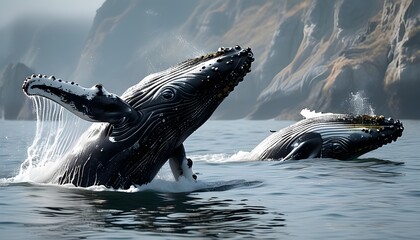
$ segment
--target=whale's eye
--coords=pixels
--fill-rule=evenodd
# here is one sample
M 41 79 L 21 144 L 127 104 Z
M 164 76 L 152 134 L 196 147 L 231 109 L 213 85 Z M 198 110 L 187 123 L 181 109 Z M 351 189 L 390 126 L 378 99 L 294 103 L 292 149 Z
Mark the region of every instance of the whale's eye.
M 168 88 L 168 89 L 163 90 L 162 95 L 163 98 L 169 100 L 173 99 L 175 96 L 175 91 L 172 89 Z

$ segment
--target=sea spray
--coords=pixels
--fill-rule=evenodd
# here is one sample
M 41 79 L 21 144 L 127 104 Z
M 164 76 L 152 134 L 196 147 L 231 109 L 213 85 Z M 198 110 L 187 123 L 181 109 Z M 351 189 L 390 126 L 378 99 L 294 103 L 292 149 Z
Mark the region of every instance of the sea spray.
M 36 115 L 36 126 L 34 139 L 27 151 L 27 157 L 21 165 L 19 174 L 13 179 L 17 181 L 44 182 L 50 177 L 52 171 L 56 168 L 52 166 L 57 166 L 64 155 L 68 150 L 77 140 L 86 127 L 81 120 L 69 112 L 59 105 L 47 99 L 36 96 L 31 97 Z
M 18 175 L 9 179 L 4 179 L 6 183 L 10 183 L 27 182 L 49 184 L 52 177 L 59 167 L 63 167 L 62 161 L 65 154 L 78 144 L 78 140 L 87 129 L 91 123 L 82 120 L 56 103 L 42 97 L 35 96 L 31 96 L 36 117 L 36 123 L 35 134 L 32 143 L 27 150 L 27 157 L 21 165 L 20 170 Z M 110 191 L 135 192 L 151 190 L 161 192 L 187 192 L 214 187 L 214 184 L 210 184 L 200 181 L 193 182 L 181 177 L 180 181 L 175 181 L 167 163 L 151 183 L 140 186 L 133 186 L 127 190 L 118 190 L 107 188 L 103 186 L 92 186 L 83 189 L 94 191 Z M 75 188 L 72 184 L 62 185 L 67 188 Z
M 370 103 L 369 100 L 362 91 L 359 91 L 355 93 L 350 93 L 349 101 L 350 107 L 350 113 L 358 115 L 374 115 L 374 109 Z

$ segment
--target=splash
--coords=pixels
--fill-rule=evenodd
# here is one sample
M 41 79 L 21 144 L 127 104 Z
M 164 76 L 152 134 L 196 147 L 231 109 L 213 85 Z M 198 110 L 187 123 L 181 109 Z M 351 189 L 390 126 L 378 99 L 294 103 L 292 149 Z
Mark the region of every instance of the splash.
M 86 128 L 80 119 L 75 116 L 56 103 L 44 98 L 35 96 L 31 98 L 37 118 L 35 134 L 33 141 L 27 151 L 27 157 L 21 165 L 19 173 L 14 179 L 15 182 L 45 182 L 54 170 L 68 149 L 74 144 L 81 134 Z
M 305 108 L 301 110 L 300 114 L 306 119 L 317 117 L 319 117 L 325 115 L 330 115 L 334 113 L 329 113 L 317 112 L 313 110 L 307 109 L 309 108 Z
M 235 162 L 239 162 L 256 161 L 252 157 L 251 153 L 246 151 L 238 151 L 237 153 L 233 154 L 220 153 L 216 154 L 195 155 L 188 156 L 195 160 L 196 161 L 202 161 L 210 163 L 222 163 Z
M 78 144 L 78 140 L 90 125 L 89 122 L 82 120 L 70 112 L 54 102 L 42 97 L 34 96 L 30 98 L 32 101 L 36 115 L 36 125 L 35 134 L 32 143 L 27 150 L 27 157 L 21 165 L 20 170 L 18 175 L 9 179 L 2 179 L 0 183 L 5 184 L 28 182 L 35 184 L 57 185 L 51 182 L 51 177 L 61 166 L 61 161 L 67 152 Z M 159 172 L 153 181 L 148 184 L 140 186 L 133 186 L 126 190 L 118 190 L 107 188 L 103 186 L 93 186 L 84 188 L 75 186 L 71 184 L 64 185 L 61 187 L 83 189 L 90 191 L 109 191 L 132 192 L 148 191 L 167 192 L 190 192 L 209 188 L 213 188 L 224 183 L 208 183 L 201 181 L 193 182 L 182 177 L 176 182 L 167 163 Z M 228 161 L 228 156 L 220 156 L 220 161 Z M 204 156 L 203 160 L 210 161 L 216 157 L 212 156 L 210 160 Z
M 51 180 L 51 178 L 61 165 L 61 161 L 67 152 L 78 144 L 78 140 L 87 129 L 90 124 L 74 115 L 59 105 L 43 97 L 33 96 L 32 100 L 37 119 L 35 133 L 32 143 L 27 150 L 27 157 L 21 165 L 20 170 L 18 175 L 9 179 L 4 179 L 0 183 L 5 184 L 28 182 L 33 184 L 56 185 Z M 83 189 L 90 191 L 108 191 L 131 192 L 151 191 L 164 192 L 182 192 L 205 191 L 209 189 L 217 189 L 232 185 L 231 181 L 206 182 L 201 180 L 195 181 L 191 181 L 182 177 L 176 182 L 168 165 L 169 164 L 165 164 L 156 177 L 148 184 L 140 186 L 133 186 L 127 190 L 119 189 L 118 190 L 107 188 L 103 186 L 93 186 L 84 188 L 80 187 L 76 187 L 70 183 L 61 187 Z M 239 152 L 233 155 L 225 154 L 198 155 L 193 157 L 195 161 L 202 161 L 212 163 L 237 162 L 248 160 L 249 152 Z M 238 186 L 242 186 L 241 182 Z
M 350 105 L 350 112 L 357 115 L 363 115 L 361 114 L 370 115 L 374 115 L 374 109 L 368 100 L 368 97 L 365 97 L 363 92 L 359 91 L 355 93 L 350 93 L 349 103 Z
M 194 44 L 190 41 L 186 40 L 182 35 L 178 34 L 173 34 L 174 41 L 178 46 L 176 47 L 187 50 L 189 51 L 183 51 L 186 52 L 190 52 L 188 57 L 192 58 L 195 56 L 205 55 L 207 51 L 205 49 L 201 49 L 199 48 Z

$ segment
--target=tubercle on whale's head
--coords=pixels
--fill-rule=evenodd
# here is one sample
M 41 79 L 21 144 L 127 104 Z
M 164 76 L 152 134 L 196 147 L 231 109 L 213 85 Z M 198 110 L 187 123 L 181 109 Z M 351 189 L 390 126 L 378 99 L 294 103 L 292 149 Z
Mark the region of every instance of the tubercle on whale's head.
M 189 81 L 189 83 L 195 86 L 199 90 L 207 92 L 217 99 L 222 100 L 229 95 L 229 94 L 244 78 L 251 70 L 251 65 L 254 60 L 253 54 L 251 48 L 242 48 L 238 45 L 231 48 L 219 48 L 217 52 L 208 54 L 195 59 L 192 59 L 180 64 L 180 66 L 184 65 L 192 67 L 189 73 L 198 77 L 193 81 Z
M 343 119 L 349 121 L 351 126 L 357 128 L 362 128 L 362 132 L 367 133 L 379 140 L 383 145 L 397 140 L 400 136 L 401 138 L 404 127 L 400 120 L 395 120 L 392 118 L 386 118 L 382 115 L 376 116 L 378 115 L 349 115 L 349 118 L 344 117 Z
M 329 137 L 325 137 L 329 141 L 323 140 L 328 143 L 323 146 L 323 155 L 329 157 L 339 159 L 352 159 L 397 140 L 402 134 L 404 127 L 401 121 L 390 118 L 386 118 L 382 115 L 378 116 L 374 115 L 361 115 L 333 114 L 326 117 L 331 119 L 332 123 L 331 126 L 340 126 L 336 129 L 342 128 L 342 130 L 336 130 L 337 134 L 334 136 L 333 132 L 328 133 Z
M 253 54 L 251 48 L 242 48 L 238 45 L 231 48 L 219 48 L 217 52 L 208 54 L 195 59 L 185 61 L 179 65 L 180 69 L 185 67 L 189 69 L 185 74 L 185 77 L 178 82 L 173 82 L 178 86 L 188 86 L 188 90 L 191 94 L 188 101 L 192 104 L 203 106 L 190 116 L 191 121 L 196 120 L 195 124 L 199 126 L 209 118 L 222 101 L 226 98 L 251 70 L 251 65 L 254 60 Z

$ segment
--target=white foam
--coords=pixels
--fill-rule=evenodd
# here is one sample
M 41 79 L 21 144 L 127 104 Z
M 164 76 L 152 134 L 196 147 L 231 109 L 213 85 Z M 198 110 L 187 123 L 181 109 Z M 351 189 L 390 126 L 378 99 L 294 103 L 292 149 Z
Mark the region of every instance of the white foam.
M 242 162 L 249 161 L 253 160 L 250 157 L 250 152 L 242 151 L 240 151 L 236 153 L 232 155 L 232 154 L 219 153 L 217 154 L 196 155 L 187 156 L 190 157 L 194 162 L 197 161 L 202 161 L 210 163 L 215 163 L 236 162 Z
M 323 116 L 324 115 L 329 115 L 333 113 L 328 113 L 316 112 L 315 110 L 311 110 L 307 108 L 305 108 L 301 110 L 300 114 L 306 119 L 307 119 L 315 117 Z
M 165 164 L 154 179 L 150 183 L 139 186 L 132 186 L 128 189 L 118 189 L 108 188 L 104 186 L 77 187 L 71 184 L 66 184 L 62 185 L 54 184 L 44 180 L 45 176 L 55 171 L 57 162 L 50 162 L 42 166 L 34 166 L 19 174 L 15 177 L 7 179 L 0 179 L 0 184 L 29 183 L 39 185 L 63 187 L 63 188 L 76 189 L 91 191 L 103 191 L 120 192 L 133 193 L 145 191 L 152 191 L 166 193 L 172 193 L 191 192 L 216 188 L 231 184 L 231 181 L 208 182 L 198 176 L 197 180 L 188 179 L 182 176 L 176 182 L 168 164 Z M 240 162 L 249 161 L 250 152 L 241 151 L 231 155 L 225 154 L 190 155 L 194 162 L 201 161 L 211 163 L 219 163 Z

